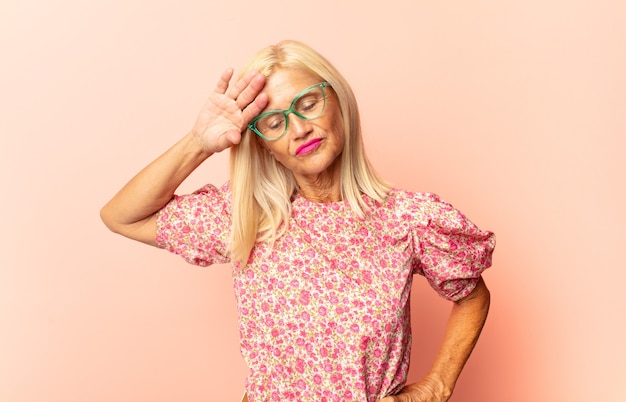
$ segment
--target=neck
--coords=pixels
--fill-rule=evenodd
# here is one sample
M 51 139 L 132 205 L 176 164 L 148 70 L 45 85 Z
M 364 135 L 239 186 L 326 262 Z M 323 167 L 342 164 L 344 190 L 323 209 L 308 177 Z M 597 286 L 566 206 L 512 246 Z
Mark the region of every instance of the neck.
M 299 189 L 301 195 L 310 201 L 318 203 L 338 202 L 342 200 L 340 181 L 340 169 L 332 169 L 314 177 L 301 177 L 296 179 Z

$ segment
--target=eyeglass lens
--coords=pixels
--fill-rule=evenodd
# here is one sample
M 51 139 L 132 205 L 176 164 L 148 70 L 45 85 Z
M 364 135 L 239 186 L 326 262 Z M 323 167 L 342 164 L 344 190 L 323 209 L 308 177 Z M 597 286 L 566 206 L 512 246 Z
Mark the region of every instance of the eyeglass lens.
M 320 116 L 325 107 L 325 93 L 322 85 L 318 85 L 299 95 L 293 102 L 291 107 L 288 110 L 271 112 L 261 117 L 256 123 L 256 128 L 265 136 L 269 138 L 275 138 L 282 135 L 286 131 L 288 123 L 287 121 L 289 113 L 293 113 L 297 116 L 303 119 L 308 120 L 314 119 Z

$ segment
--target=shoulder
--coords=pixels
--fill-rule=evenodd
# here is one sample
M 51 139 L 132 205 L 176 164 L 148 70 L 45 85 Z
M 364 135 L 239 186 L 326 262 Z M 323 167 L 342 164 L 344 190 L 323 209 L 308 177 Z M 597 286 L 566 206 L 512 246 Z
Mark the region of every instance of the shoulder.
M 226 181 L 220 188 L 212 184 L 207 184 L 195 191 L 193 194 L 211 194 L 224 197 L 230 197 L 231 190 L 230 187 L 230 182 Z
M 393 202 L 407 202 L 411 203 L 436 202 L 441 202 L 441 198 L 436 194 L 428 192 L 419 192 L 403 189 L 396 188 L 392 188 L 387 195 L 387 199 Z
M 436 194 L 427 192 L 417 192 L 408 190 L 393 188 L 388 193 L 383 206 L 388 209 L 406 212 L 426 212 L 434 208 L 446 206 L 450 206 Z
M 231 209 L 231 197 L 230 184 L 227 182 L 219 188 L 212 184 L 207 184 L 190 194 L 179 195 L 175 195 L 168 204 L 165 209 L 176 210 L 197 210 L 197 209 L 218 211 L 230 213 Z
M 419 192 L 393 188 L 389 192 L 384 203 L 380 205 L 380 210 L 389 215 L 397 217 L 406 222 L 411 222 L 420 226 L 429 226 L 436 222 L 465 220 L 464 216 L 448 202 L 443 199 L 437 194 L 428 192 Z

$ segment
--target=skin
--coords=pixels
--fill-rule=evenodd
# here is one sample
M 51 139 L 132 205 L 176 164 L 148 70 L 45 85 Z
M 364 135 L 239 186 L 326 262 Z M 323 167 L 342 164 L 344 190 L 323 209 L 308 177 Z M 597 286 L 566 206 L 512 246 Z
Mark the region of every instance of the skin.
M 268 101 L 267 94 L 260 94 L 265 84 L 266 78 L 258 72 L 251 72 L 231 85 L 233 70 L 228 68 L 223 74 L 201 110 L 192 130 L 172 147 L 137 174 L 101 209 L 101 218 L 108 228 L 114 232 L 144 243 L 156 246 L 156 225 L 155 214 L 171 199 L 179 185 L 203 162 L 214 153 L 222 151 L 241 141 L 241 132 L 250 120 L 264 109 Z
M 293 114 L 289 114 L 289 128 L 286 134 L 277 140 L 273 141 L 261 140 L 265 148 L 273 155 L 276 160 L 292 172 L 299 187 L 300 192 L 308 199 L 317 202 L 326 202 L 339 201 L 341 197 L 339 176 L 341 164 L 340 156 L 344 145 L 343 123 L 337 100 L 332 89 L 326 89 L 327 101 L 325 110 L 321 116 L 312 120 L 303 120 Z M 279 69 L 267 80 L 263 93 L 267 94 L 269 98 L 269 103 L 266 109 L 287 109 L 296 95 L 304 88 L 319 83 L 319 79 L 303 71 Z M 304 155 L 296 155 L 297 148 L 314 139 L 321 139 L 320 145 L 313 151 Z
M 147 244 L 156 246 L 156 213 L 170 200 L 181 183 L 201 164 L 213 154 L 227 149 L 241 141 L 241 133 L 250 120 L 266 109 L 287 109 L 293 98 L 300 90 L 318 82 L 315 78 L 301 71 L 279 70 L 268 79 L 254 71 L 230 84 L 234 72 L 229 68 L 222 75 L 200 112 L 192 130 L 174 145 L 131 179 L 101 210 L 101 219 L 112 231 Z M 327 108 L 318 119 L 306 121 L 290 114 L 289 131 L 277 141 L 261 140 L 264 147 L 282 164 L 293 172 L 301 193 L 307 198 L 316 202 L 340 201 L 339 175 L 344 139 L 343 126 L 337 101 L 332 90 L 327 90 Z M 459 376 L 475 345 L 487 316 L 490 298 L 489 292 L 482 278 L 471 294 L 453 304 L 442 344 L 429 373 L 421 381 L 406 386 L 399 394 L 383 398 L 380 402 L 443 402 L 449 399 Z M 304 156 L 295 154 L 298 147 L 314 138 L 322 139 L 319 147 Z
M 456 382 L 478 339 L 488 314 L 490 299 L 490 293 L 481 277 L 476 287 L 469 295 L 453 304 L 447 324 L 444 338 L 434 362 L 429 372 L 421 381 L 406 386 L 399 394 L 381 399 L 380 402 L 444 402 L 449 400 L 455 386 Z

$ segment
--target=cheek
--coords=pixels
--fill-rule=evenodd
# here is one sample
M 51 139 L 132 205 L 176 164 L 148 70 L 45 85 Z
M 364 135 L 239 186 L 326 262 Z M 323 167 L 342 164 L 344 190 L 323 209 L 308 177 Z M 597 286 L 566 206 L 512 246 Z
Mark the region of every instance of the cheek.
M 340 116 L 336 116 L 338 117 L 333 121 L 332 130 L 337 143 L 342 149 L 345 142 L 345 129 L 343 125 L 343 120 Z
M 267 153 L 271 155 L 275 160 L 281 161 L 288 153 L 287 145 L 284 140 L 284 137 L 276 141 L 270 141 L 272 142 L 266 141 L 263 146 L 263 147 Z
M 276 146 L 276 141 L 268 141 L 260 138 L 256 141 L 258 141 L 258 145 L 262 152 L 266 152 L 272 155 L 274 155 Z
M 334 108 L 329 120 L 330 122 L 330 128 L 334 133 L 338 140 L 340 140 L 343 144 L 345 136 L 344 123 L 343 118 L 341 112 L 338 108 Z

